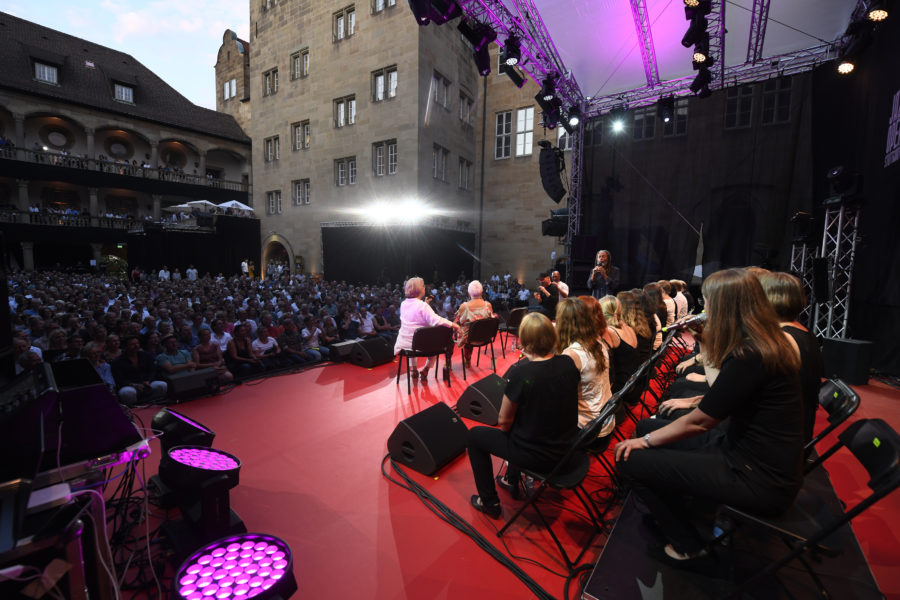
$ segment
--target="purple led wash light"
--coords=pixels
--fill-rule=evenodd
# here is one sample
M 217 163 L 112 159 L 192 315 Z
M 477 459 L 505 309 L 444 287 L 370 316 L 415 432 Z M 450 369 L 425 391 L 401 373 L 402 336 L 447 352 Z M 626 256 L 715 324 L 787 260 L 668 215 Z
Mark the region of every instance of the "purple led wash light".
M 234 469 L 240 467 L 239 461 L 231 455 L 220 451 L 207 448 L 186 446 L 180 446 L 169 451 L 169 457 L 179 463 L 195 468 L 214 471 L 224 471 Z
M 207 433 L 214 433 L 206 427 L 201 424 L 178 412 L 170 409 L 167 412 L 171 415 L 183 421 L 189 425 L 203 431 Z
M 211 543 L 198 550 L 183 562 L 177 573 L 173 584 L 179 598 L 186 600 L 264 598 L 276 596 L 287 598 L 297 589 L 292 570 L 292 558 L 290 549 L 284 541 L 273 536 L 249 533 L 223 538 Z

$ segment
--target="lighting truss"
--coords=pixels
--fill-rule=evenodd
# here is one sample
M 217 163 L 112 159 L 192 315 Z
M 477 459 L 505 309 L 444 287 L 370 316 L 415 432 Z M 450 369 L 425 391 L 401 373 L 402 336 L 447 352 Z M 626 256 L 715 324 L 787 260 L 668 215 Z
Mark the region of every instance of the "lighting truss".
M 809 301 L 800 314 L 798 321 L 811 329 L 812 308 L 815 304 L 813 280 L 813 260 L 815 253 L 815 247 L 808 241 L 799 241 L 795 240 L 792 244 L 791 253 L 790 272 L 795 273 L 801 280 L 806 296 Z
M 581 216 L 582 172 L 583 150 L 583 134 L 586 121 L 582 118 L 571 136 L 572 142 L 570 171 L 569 194 L 567 203 L 568 209 L 567 238 L 565 242 L 567 262 L 566 277 L 567 283 L 571 286 L 576 284 L 572 281 L 573 270 L 573 245 L 575 237 L 579 232 Z
M 640 47 L 647 85 L 652 87 L 660 84 L 660 79 L 658 71 L 657 63 L 651 28 L 645 0 L 630 0 L 631 9 L 637 35 L 640 43 Z
M 713 75 L 713 83 L 719 88 L 725 87 L 726 83 L 725 49 L 726 21 L 725 8 L 726 4 L 725 0 L 720 1 L 715 1 L 711 3 L 711 11 L 706 17 L 708 22 L 709 42 L 709 57 L 717 61 L 710 73 Z
M 754 0 L 752 9 L 750 25 L 750 30 L 746 60 L 747 63 L 755 64 L 761 60 L 766 31 L 766 27 L 768 19 L 770 0 Z
M 847 206 L 844 202 L 827 206 L 821 252 L 821 256 L 828 260 L 832 290 L 831 299 L 816 299 L 814 325 L 814 334 L 819 337 L 846 338 L 849 313 L 850 296 L 860 210 L 858 206 Z

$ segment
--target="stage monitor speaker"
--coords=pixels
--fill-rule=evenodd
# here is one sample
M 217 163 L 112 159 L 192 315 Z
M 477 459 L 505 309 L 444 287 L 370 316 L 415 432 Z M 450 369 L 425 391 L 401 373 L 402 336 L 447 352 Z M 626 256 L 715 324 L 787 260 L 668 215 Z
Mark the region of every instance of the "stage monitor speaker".
M 457 410 L 460 416 L 482 423 L 493 426 L 498 424 L 500 408 L 507 381 L 498 375 L 491 373 L 486 377 L 470 385 L 460 397 L 457 403 Z
M 872 343 L 868 341 L 836 338 L 826 338 L 823 340 L 822 355 L 826 378 L 839 378 L 851 385 L 864 385 L 868 384 Z
M 350 355 L 350 360 L 353 364 L 367 368 L 371 368 L 389 362 L 393 359 L 393 350 L 387 340 L 381 336 L 358 341 L 354 346 Z
M 542 148 L 539 155 L 539 166 L 541 179 L 544 190 L 554 202 L 559 203 L 566 194 L 566 190 L 564 187 L 560 177 L 560 154 L 558 149 L 546 148 Z
M 329 357 L 332 362 L 341 362 L 349 360 L 356 343 L 356 341 L 348 341 L 340 342 L 333 344 L 329 347 Z
M 426 475 L 432 475 L 465 451 L 467 428 L 460 418 L 450 407 L 443 403 L 438 403 L 400 422 L 389 437 L 387 443 L 389 454 L 394 461 Z

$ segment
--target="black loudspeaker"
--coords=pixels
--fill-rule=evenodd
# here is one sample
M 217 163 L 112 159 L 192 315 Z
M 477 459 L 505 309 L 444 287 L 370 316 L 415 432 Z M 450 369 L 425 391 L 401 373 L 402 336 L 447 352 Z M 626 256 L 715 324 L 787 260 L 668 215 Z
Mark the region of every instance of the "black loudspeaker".
M 356 341 L 346 341 L 329 345 L 329 359 L 333 362 L 342 362 L 350 359 L 353 349 L 356 345 Z
M 547 236 L 553 236 L 560 237 L 565 236 L 568 230 L 568 224 L 567 220 L 561 219 L 548 219 L 542 221 L 542 235 Z
M 813 280 L 812 284 L 816 303 L 826 302 L 831 299 L 830 285 L 828 267 L 828 258 L 814 258 L 812 262 Z
M 457 403 L 457 410 L 460 416 L 482 423 L 493 426 L 498 424 L 500 408 L 507 381 L 496 374 L 493 373 L 471 385 L 463 392 Z
M 546 148 L 542 148 L 540 152 L 539 159 L 540 174 L 543 187 L 545 191 L 554 202 L 559 203 L 566 194 L 566 191 L 562 183 L 560 176 L 560 163 L 561 159 L 558 149 Z
M 379 337 L 372 338 L 356 342 L 350 354 L 350 363 L 367 368 L 371 368 L 389 362 L 393 359 L 393 350 L 385 338 Z
M 864 385 L 868 384 L 872 343 L 868 341 L 836 338 L 825 338 L 823 342 L 822 353 L 825 377 L 830 379 L 839 378 L 851 385 Z
M 465 451 L 467 428 L 460 418 L 450 407 L 443 403 L 439 403 L 429 408 L 401 421 L 389 437 L 387 443 L 389 453 L 393 461 L 429 476 L 433 474 Z

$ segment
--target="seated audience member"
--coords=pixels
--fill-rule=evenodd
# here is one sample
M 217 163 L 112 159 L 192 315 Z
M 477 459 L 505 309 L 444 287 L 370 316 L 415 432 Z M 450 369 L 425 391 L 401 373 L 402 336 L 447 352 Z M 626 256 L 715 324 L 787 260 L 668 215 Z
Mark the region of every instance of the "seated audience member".
M 23 337 L 17 337 L 13 339 L 13 357 L 15 365 L 15 374 L 18 375 L 26 371 L 30 371 L 34 367 L 42 362 L 41 356 L 33 347 L 29 345 L 27 338 Z
M 578 390 L 578 427 L 582 428 L 599 415 L 612 396 L 609 374 L 609 358 L 607 348 L 601 338 L 597 321 L 597 316 L 584 300 L 572 298 L 567 298 L 560 301 L 557 307 L 556 322 L 557 339 L 555 349 L 557 354 L 567 356 L 572 360 L 580 375 L 580 384 Z M 608 446 L 610 436 L 615 428 L 615 416 L 611 415 L 602 427 L 593 446 L 601 450 Z M 595 302 L 594 297 L 586 297 Z
M 169 334 L 163 338 L 163 352 L 156 357 L 156 363 L 160 370 L 165 375 L 173 375 L 185 371 L 190 371 L 195 370 L 197 366 L 192 357 L 191 352 L 179 348 L 176 336 Z
M 178 348 L 191 353 L 198 342 L 198 338 L 194 336 L 192 329 L 189 324 L 183 324 L 178 330 Z
M 364 305 L 360 307 L 359 314 L 359 320 L 358 335 L 364 338 L 375 337 L 379 334 L 375 326 L 375 315 L 369 312 L 367 307 Z
M 650 356 L 652 352 L 653 334 L 649 325 L 642 307 L 642 303 L 639 296 L 631 291 L 621 291 L 616 296 L 622 309 L 622 320 L 634 330 L 637 338 L 637 349 L 639 364 L 643 364 Z
M 103 359 L 103 345 L 97 342 L 89 342 L 85 347 L 83 353 L 84 357 L 89 361 L 103 382 L 109 387 L 110 391 L 115 392 L 116 386 L 112 373 L 110 364 Z
M 304 349 L 302 337 L 298 331 L 295 323 L 287 316 L 283 322 L 283 332 L 277 341 L 283 352 L 286 358 L 296 365 L 302 365 L 310 363 L 316 360 L 313 356 Z
M 253 352 L 252 344 L 253 340 L 250 338 L 248 325 L 243 324 L 237 324 L 234 330 L 234 337 L 228 341 L 226 360 L 230 370 L 239 378 L 244 378 L 263 371 L 264 367 L 262 362 Z
M 212 323 L 210 340 L 219 347 L 223 354 L 227 353 L 228 345 L 232 338 L 232 334 L 225 331 L 225 326 L 222 319 L 214 319 Z
M 125 339 L 124 348 L 121 355 L 111 363 L 112 373 L 118 390 L 118 394 L 122 402 L 127 405 L 132 405 L 138 403 L 152 403 L 165 397 L 168 388 L 166 383 L 156 378 L 156 363 L 154 355 L 142 350 L 138 338 L 131 336 Z
M 385 338 L 391 345 L 396 340 L 396 333 L 387 320 L 383 312 L 379 311 L 380 312 L 373 312 L 375 328 L 379 336 Z
M 702 285 L 708 318 L 701 339 L 711 387 L 697 408 L 677 420 L 646 419 L 637 424 L 636 437 L 616 445 L 617 469 L 645 505 L 668 543 L 659 553 L 658 559 L 687 568 L 700 568 L 706 561 L 706 538 L 697 531 L 690 509 L 709 503 L 725 503 L 755 514 L 776 515 L 789 508 L 802 483 L 803 431 L 798 372 L 801 357 L 793 339 L 779 328 L 779 321 L 757 278 L 745 269 L 728 269 L 711 274 Z M 717 426 L 728 418 L 725 430 Z
M 456 312 L 453 321 L 461 327 L 455 344 L 462 349 L 463 357 L 466 367 L 470 367 L 471 356 L 474 348 L 468 345 L 468 336 L 470 325 L 475 321 L 496 316 L 490 303 L 482 299 L 483 287 L 479 280 L 473 280 L 468 287 L 469 300 L 461 304 Z
M 47 348 L 42 351 L 43 359 L 48 362 L 55 362 L 58 357 L 65 354 L 67 346 L 67 335 L 65 330 L 61 328 L 55 328 L 48 335 L 48 343 Z
M 360 324 L 359 317 L 354 314 L 348 309 L 343 311 L 340 323 L 340 332 L 342 341 L 357 339 L 359 337 L 358 332 Z
M 610 351 L 612 393 L 615 393 L 622 389 L 627 381 L 639 368 L 641 364 L 637 335 L 635 331 L 624 319 L 621 303 L 615 296 L 604 296 L 599 303 L 608 327 L 608 332 L 619 340 Z M 641 391 L 639 386 L 633 386 L 631 391 L 622 398 L 623 405 L 636 405 Z
M 686 317 L 689 312 L 689 307 L 687 298 L 684 293 L 686 286 L 685 282 L 677 279 L 669 280 L 673 290 L 673 295 L 672 297 L 676 306 L 676 322 Z
M 339 329 L 335 320 L 326 309 L 321 309 L 319 315 L 322 333 L 319 340 L 326 346 L 336 343 L 340 340 L 340 334 Z
M 53 362 L 56 362 L 68 360 L 74 360 L 82 357 L 82 352 L 84 344 L 82 336 L 76 333 L 68 336 L 66 344 L 66 350 L 62 353 L 56 356 Z
M 676 319 L 677 309 L 675 301 L 671 296 L 672 292 L 672 285 L 666 280 L 661 280 L 657 282 L 658 284 L 666 311 L 666 317 L 664 326 L 668 327 L 674 323 Z
M 225 384 L 233 381 L 233 375 L 226 367 L 223 355 L 218 345 L 211 341 L 211 330 L 205 328 L 200 330 L 199 340 L 192 352 L 192 360 L 195 364 L 197 369 L 202 369 L 211 368 L 215 369 L 220 384 Z
M 416 330 L 422 327 L 433 326 L 453 327 L 456 331 L 460 331 L 460 326 L 436 314 L 432 309 L 423 299 L 425 292 L 424 280 L 419 277 L 414 277 L 407 280 L 404 285 L 405 299 L 400 307 L 401 325 L 394 347 L 394 355 L 399 354 L 401 350 L 411 350 L 413 337 Z M 427 357 L 424 368 L 419 371 L 417 367 L 417 359 L 410 357 L 408 367 L 413 378 L 418 378 L 420 374 L 423 381 L 427 381 L 428 371 L 434 363 L 435 357 Z
M 252 343 L 252 348 L 254 356 L 261 361 L 266 370 L 274 370 L 289 365 L 290 361 L 285 359 L 279 346 L 276 339 L 268 335 L 268 327 L 261 325 L 257 329 L 257 334 Z
M 661 291 L 658 283 L 647 283 L 642 290 L 642 300 L 644 312 L 653 335 L 652 350 L 655 351 L 661 346 L 663 337 L 662 328 L 665 323 L 667 312 L 665 305 L 662 299 Z
M 144 337 L 142 347 L 144 351 L 156 356 L 163 352 L 164 348 L 162 347 L 160 334 L 155 331 L 152 331 Z
M 539 305 L 538 310 L 550 319 L 554 319 L 556 314 L 556 307 L 560 297 L 558 288 L 550 279 L 550 273 L 544 272 L 539 275 L 538 280 L 539 284 L 534 296 Z
M 505 476 L 497 476 L 497 483 L 518 498 L 521 467 L 547 472 L 552 470 L 574 441 L 578 431 L 578 405 L 579 371 L 569 356 L 555 356 L 556 333 L 551 321 L 541 313 L 529 313 L 519 327 L 519 340 L 523 353 L 528 360 L 515 364 L 503 375 L 507 382 L 500 409 L 498 428 L 477 426 L 470 429 L 467 436 L 468 455 L 478 493 L 469 499 L 474 508 L 495 519 L 501 516 L 501 508 L 493 474 L 492 455 L 507 460 L 509 465 Z
M 322 332 L 320 328 L 318 319 L 312 316 L 307 316 L 304 321 L 304 327 L 301 332 L 304 349 L 309 356 L 315 361 L 328 360 L 330 356 L 330 350 L 322 344 L 320 339 Z

